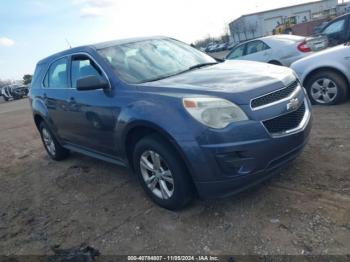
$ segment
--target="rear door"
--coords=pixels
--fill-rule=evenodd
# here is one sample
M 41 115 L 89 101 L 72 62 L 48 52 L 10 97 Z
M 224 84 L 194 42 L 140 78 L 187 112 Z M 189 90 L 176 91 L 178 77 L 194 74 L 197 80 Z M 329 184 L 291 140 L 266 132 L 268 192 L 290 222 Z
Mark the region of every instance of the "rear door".
M 270 60 L 272 50 L 271 49 L 267 44 L 260 40 L 255 40 L 257 41 L 252 41 L 246 44 L 247 45 L 246 47 L 245 54 L 242 58 L 242 59 L 247 60 L 262 62 L 269 62 Z
M 69 87 L 68 76 L 68 59 L 66 56 L 55 61 L 50 65 L 43 82 L 43 90 L 42 88 L 41 98 L 44 102 L 48 111 L 50 120 L 50 124 L 55 128 L 56 133 L 61 139 L 65 139 L 66 119 L 66 107 L 67 91 Z
M 68 134 L 68 141 L 73 144 L 81 147 L 107 154 L 112 154 L 115 152 L 114 143 L 114 131 L 115 119 L 114 115 L 116 107 L 113 102 L 112 89 L 104 90 L 100 89 L 96 90 L 80 91 L 76 89 L 77 80 L 84 77 L 93 75 L 99 78 L 106 78 L 101 68 L 90 56 L 83 54 L 79 54 L 71 56 L 71 87 L 68 91 L 68 105 L 67 110 L 69 111 Z

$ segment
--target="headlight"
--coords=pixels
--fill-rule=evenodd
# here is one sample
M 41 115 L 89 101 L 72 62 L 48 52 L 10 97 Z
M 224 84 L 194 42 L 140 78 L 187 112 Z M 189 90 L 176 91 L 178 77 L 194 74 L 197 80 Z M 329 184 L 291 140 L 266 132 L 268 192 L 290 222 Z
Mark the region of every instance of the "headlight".
M 185 109 L 190 113 L 192 117 L 206 126 L 219 129 L 224 128 L 230 124 L 230 123 L 248 120 L 248 118 L 244 112 L 238 106 L 231 102 L 224 99 L 217 98 L 211 97 L 202 97 L 200 98 L 183 98 L 183 104 Z

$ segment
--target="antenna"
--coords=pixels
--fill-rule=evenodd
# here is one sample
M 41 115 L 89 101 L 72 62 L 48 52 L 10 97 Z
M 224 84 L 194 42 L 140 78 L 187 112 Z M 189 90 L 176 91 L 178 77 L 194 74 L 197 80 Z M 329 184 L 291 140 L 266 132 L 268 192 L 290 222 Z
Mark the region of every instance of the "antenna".
M 67 44 L 70 49 L 72 48 L 72 47 L 70 43 L 66 37 L 65 39 Z

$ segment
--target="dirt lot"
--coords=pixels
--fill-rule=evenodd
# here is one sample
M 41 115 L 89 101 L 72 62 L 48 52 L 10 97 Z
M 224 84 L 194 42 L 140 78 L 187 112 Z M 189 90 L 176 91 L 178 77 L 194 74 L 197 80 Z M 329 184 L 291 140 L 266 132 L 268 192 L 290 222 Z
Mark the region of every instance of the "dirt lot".
M 51 254 L 50 247 L 56 245 L 66 248 L 86 243 L 100 250 L 101 254 L 191 254 L 195 253 L 226 254 L 350 254 L 350 103 L 332 107 L 314 107 L 314 125 L 310 142 L 303 153 L 289 169 L 261 186 L 231 198 L 206 202 L 197 200 L 185 210 L 176 213 L 161 209 L 148 200 L 133 176 L 128 175 L 125 169 L 80 155 L 74 153 L 68 160 L 61 162 L 50 161 L 44 150 L 32 120 L 28 100 L 0 103 L 0 254 Z

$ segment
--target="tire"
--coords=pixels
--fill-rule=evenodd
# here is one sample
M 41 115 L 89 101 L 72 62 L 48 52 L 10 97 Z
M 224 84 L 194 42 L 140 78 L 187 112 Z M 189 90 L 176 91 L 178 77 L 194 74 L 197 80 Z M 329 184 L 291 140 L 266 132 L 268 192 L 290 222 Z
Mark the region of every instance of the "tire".
M 348 84 L 346 80 L 343 76 L 336 72 L 330 71 L 325 70 L 312 74 L 305 84 L 305 87 L 308 93 L 310 100 L 313 104 L 326 105 L 332 105 L 339 104 L 347 98 L 348 92 Z
M 62 160 L 68 157 L 70 151 L 62 147 L 54 136 L 52 132 L 46 123 L 42 121 L 39 126 L 39 129 L 41 137 L 44 147 L 46 150 L 51 159 L 58 161 Z
M 157 204 L 160 206 L 170 210 L 176 210 L 185 207 L 193 198 L 194 193 L 192 182 L 183 162 L 173 148 L 171 144 L 155 135 L 150 135 L 140 140 L 135 146 L 133 154 L 133 162 L 135 171 L 142 186 L 147 195 Z M 156 158 L 158 158 L 160 168 L 155 168 L 153 163 L 157 163 Z M 147 185 L 146 179 L 150 181 Z
M 3 97 L 5 101 L 9 101 L 8 97 L 4 96 Z

